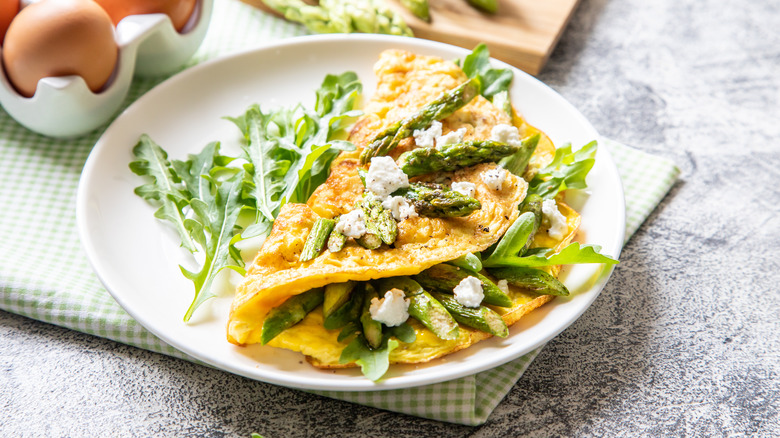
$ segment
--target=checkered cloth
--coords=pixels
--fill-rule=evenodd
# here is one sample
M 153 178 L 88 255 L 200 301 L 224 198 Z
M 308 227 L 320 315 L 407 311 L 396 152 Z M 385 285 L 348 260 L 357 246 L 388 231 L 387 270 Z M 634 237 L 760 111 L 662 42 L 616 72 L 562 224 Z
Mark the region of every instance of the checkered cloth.
M 123 311 L 102 286 L 88 264 L 77 235 L 75 211 L 77 186 L 82 168 L 91 150 L 104 128 L 74 140 L 58 140 L 42 137 L 23 128 L 4 112 L 0 112 L 0 221 L 0 309 L 127 344 L 188 360 L 192 359 L 158 339 Z M 502 366 L 468 377 L 432 385 L 399 390 L 366 392 L 316 392 L 325 396 L 432 419 L 471 425 L 482 424 L 518 380 L 540 350 L 536 350 Z M 189 63 L 193 65 L 202 61 L 278 39 L 307 33 L 301 27 L 270 16 L 235 0 L 216 0 L 210 30 L 200 49 Z M 626 240 L 636 230 L 673 184 L 679 172 L 672 162 L 603 139 L 600 146 L 608 148 L 616 162 L 624 182 L 627 207 Z M 161 80 L 135 79 L 125 105 L 129 104 Z

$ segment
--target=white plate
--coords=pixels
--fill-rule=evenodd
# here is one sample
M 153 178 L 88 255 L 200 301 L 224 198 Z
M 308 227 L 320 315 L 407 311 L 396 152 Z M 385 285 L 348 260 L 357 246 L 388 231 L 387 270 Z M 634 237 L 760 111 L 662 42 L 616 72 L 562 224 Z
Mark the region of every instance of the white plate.
M 191 68 L 162 83 L 132 104 L 103 134 L 88 159 L 79 184 L 77 214 L 80 237 L 93 268 L 109 292 L 129 314 L 162 340 L 195 358 L 219 368 L 254 379 L 301 389 L 357 391 L 393 389 L 436 383 L 469 375 L 504 364 L 547 342 L 576 320 L 598 296 L 612 270 L 599 265 L 578 265 L 565 271 L 564 281 L 574 293 L 568 299 L 559 298 L 531 314 L 512 327 L 507 339 L 492 338 L 458 353 L 418 366 L 393 366 L 382 381 L 375 383 L 363 377 L 357 369 L 333 371 L 319 370 L 309 366 L 300 354 L 265 346 L 235 347 L 226 341 L 225 329 L 231 294 L 225 293 L 201 306 L 189 324 L 181 321 L 193 295 L 193 285 L 178 271 L 183 255 L 171 230 L 152 216 L 154 209 L 132 192 L 143 181 L 127 168 L 133 157 L 131 150 L 141 134 L 147 133 L 168 151 L 170 158 L 185 159 L 188 153 L 198 152 L 208 141 L 221 140 L 226 147 L 239 141 L 238 130 L 222 117 L 240 115 L 250 104 L 259 103 L 264 108 L 301 102 L 312 107 L 315 91 L 326 74 L 355 70 L 364 85 L 365 96 L 370 96 L 376 86 L 372 68 L 382 49 L 396 48 L 452 59 L 461 58 L 470 52 L 448 45 L 418 39 L 369 35 L 336 35 L 293 38 L 269 46 L 223 58 Z M 625 212 L 621 181 L 609 153 L 601 147 L 595 165 L 588 178 L 589 190 L 572 201 L 583 215 L 581 241 L 601 245 L 604 253 L 618 257 L 623 241 Z M 596 131 L 577 110 L 553 90 L 516 68 L 511 94 L 514 103 L 529 122 L 546 132 L 558 146 L 568 141 L 577 147 L 598 138 Z M 495 66 L 510 66 L 493 60 Z

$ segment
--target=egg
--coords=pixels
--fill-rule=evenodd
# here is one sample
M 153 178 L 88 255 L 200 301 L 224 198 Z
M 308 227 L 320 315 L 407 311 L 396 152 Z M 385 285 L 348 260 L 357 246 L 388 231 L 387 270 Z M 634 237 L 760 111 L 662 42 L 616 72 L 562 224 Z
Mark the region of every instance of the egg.
M 74 75 L 81 76 L 91 91 L 98 92 L 106 85 L 115 69 L 118 57 L 118 48 L 115 41 L 113 24 L 107 13 L 92 0 L 41 0 L 22 9 L 12 22 L 6 35 L 2 53 L 3 64 L 9 80 L 21 95 L 31 98 L 35 93 L 38 82 L 41 78 Z
M 185 26 L 189 20 L 195 8 L 196 0 L 94 0 L 104 8 L 116 25 L 124 18 L 130 15 L 161 13 L 168 15 L 177 31 L 181 31 Z
M 16 15 L 19 11 L 19 0 L 0 0 L 0 44 L 2 44 L 4 37 L 11 22 Z

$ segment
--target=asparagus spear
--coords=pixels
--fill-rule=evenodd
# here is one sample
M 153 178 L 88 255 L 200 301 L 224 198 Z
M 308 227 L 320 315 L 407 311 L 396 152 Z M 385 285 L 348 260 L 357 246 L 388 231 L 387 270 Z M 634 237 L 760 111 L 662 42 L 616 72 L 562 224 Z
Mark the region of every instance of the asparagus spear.
M 317 33 L 350 33 L 355 32 L 388 34 L 406 36 L 413 36 L 412 32 L 400 16 L 378 0 L 320 0 L 318 6 L 310 5 L 301 0 L 263 0 L 264 4 L 282 15 L 288 20 L 302 24 L 311 31 Z
M 356 239 L 355 239 L 357 243 L 364 247 L 364 248 L 373 250 L 378 248 L 382 245 L 382 241 L 380 237 L 376 234 L 372 233 L 367 233 L 362 236 Z
M 410 316 L 416 319 L 437 336 L 442 339 L 447 340 L 457 339 L 459 333 L 457 323 L 445 308 L 415 281 L 408 277 L 393 277 L 379 280 L 379 290 L 389 290 L 393 288 L 401 289 L 410 300 L 409 311 Z
M 345 235 L 334 229 L 331 233 L 327 243 L 328 250 L 331 252 L 337 252 L 344 248 L 346 244 L 347 237 Z
M 479 9 L 492 14 L 496 13 L 498 9 L 498 0 L 467 0 L 469 4 Z
M 532 243 L 542 221 L 542 207 L 543 199 L 538 194 L 531 194 L 526 197 L 521 206 L 521 214 L 528 212 L 534 213 L 534 224 L 527 241 L 517 255 L 523 255 Z
M 397 224 L 393 217 L 391 212 L 383 207 L 380 201 L 373 197 L 364 197 L 358 206 L 363 209 L 367 232 L 378 236 L 385 244 L 390 245 L 394 242 L 397 236 L 398 232 Z
M 480 79 L 475 77 L 470 79 L 454 89 L 443 93 L 436 99 L 417 112 L 389 126 L 374 139 L 372 143 L 365 148 L 361 154 L 360 159 L 361 164 L 367 164 L 373 156 L 385 156 L 404 139 L 412 136 L 414 130 L 426 128 L 434 121 L 444 119 L 467 104 L 480 93 L 481 87 Z
M 372 298 L 379 298 L 378 294 L 374 288 L 370 284 L 366 284 L 364 300 L 360 320 L 363 330 L 363 334 L 370 347 L 376 349 L 381 345 L 383 336 L 382 327 L 382 323 L 374 320 L 370 313 L 370 307 Z
M 521 141 L 521 146 L 517 152 L 511 156 L 503 158 L 499 163 L 504 168 L 514 174 L 522 177 L 524 174 L 531 157 L 533 154 L 538 144 L 540 138 L 540 134 L 536 134 L 525 138 Z
M 447 309 L 456 321 L 467 326 L 501 337 L 506 337 L 508 333 L 508 329 L 504 320 L 494 311 L 487 307 L 482 306 L 474 308 L 464 306 L 458 302 L 452 295 L 436 292 L 431 292 L 431 295 Z
M 464 279 L 470 276 L 478 278 L 481 282 L 484 295 L 483 301 L 488 304 L 504 307 L 509 307 L 513 304 L 511 298 L 505 293 L 494 283 L 486 277 L 476 272 L 466 269 L 447 264 L 438 264 L 412 277 L 422 286 L 427 289 L 436 290 L 443 292 L 452 293 L 453 289 Z
M 496 162 L 519 151 L 520 147 L 490 140 L 485 141 L 472 141 L 433 148 L 418 148 L 404 153 L 398 158 L 399 168 L 410 177 L 440 171 L 452 171 L 465 167 L 484 162 Z
M 321 252 L 327 241 L 331 232 L 335 226 L 335 220 L 324 218 L 319 218 L 315 223 L 307 238 L 299 260 L 303 262 L 313 259 Z
M 299 322 L 311 311 L 316 307 L 323 302 L 323 288 L 316 288 L 300 294 L 292 296 L 280 305 L 270 310 L 263 323 L 261 330 L 261 344 L 265 345 L 283 331 L 291 327 Z
M 325 286 L 324 292 L 323 313 L 324 318 L 328 318 L 335 311 L 350 299 L 351 293 L 357 284 L 355 281 L 348 281 L 343 283 L 333 283 Z
M 430 14 L 428 0 L 400 0 L 400 3 L 417 17 L 427 22 L 431 21 L 430 20 Z
M 511 284 L 530 291 L 545 295 L 568 296 L 569 292 L 565 285 L 548 273 L 539 269 L 523 267 L 505 267 L 488 270 L 491 274 L 500 279 L 504 279 Z
M 440 184 L 430 183 L 420 183 L 416 182 L 410 184 L 410 187 L 398 190 L 392 195 L 403 196 L 409 200 L 414 206 L 416 211 L 420 216 L 435 217 L 462 217 L 471 214 L 473 211 L 481 208 L 480 202 L 476 199 L 452 190 Z
M 338 329 L 344 327 L 349 323 L 358 319 L 363 302 L 363 290 L 356 288 L 352 292 L 348 301 L 324 318 L 323 326 L 329 330 Z

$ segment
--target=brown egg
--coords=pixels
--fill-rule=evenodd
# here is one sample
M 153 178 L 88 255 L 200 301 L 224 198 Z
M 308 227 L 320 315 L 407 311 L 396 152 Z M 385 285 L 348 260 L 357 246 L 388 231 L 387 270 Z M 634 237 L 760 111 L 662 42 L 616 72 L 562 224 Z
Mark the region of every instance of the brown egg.
M 78 75 L 84 79 L 90 90 L 97 92 L 107 83 L 115 68 L 118 56 L 118 49 L 114 37 L 114 29 L 108 14 L 92 0 L 43 0 L 23 8 L 12 22 L 6 35 L 2 53 L 3 64 L 9 80 L 21 94 L 27 97 L 33 96 L 39 80 L 46 77 Z
M 195 8 L 196 0 L 94 0 L 106 10 L 111 17 L 112 21 L 116 24 L 124 18 L 130 15 L 161 13 L 167 14 L 170 18 L 176 31 L 181 31 L 187 23 Z
M 2 44 L 5 35 L 9 25 L 15 16 L 19 11 L 19 0 L 0 0 L 0 44 Z

